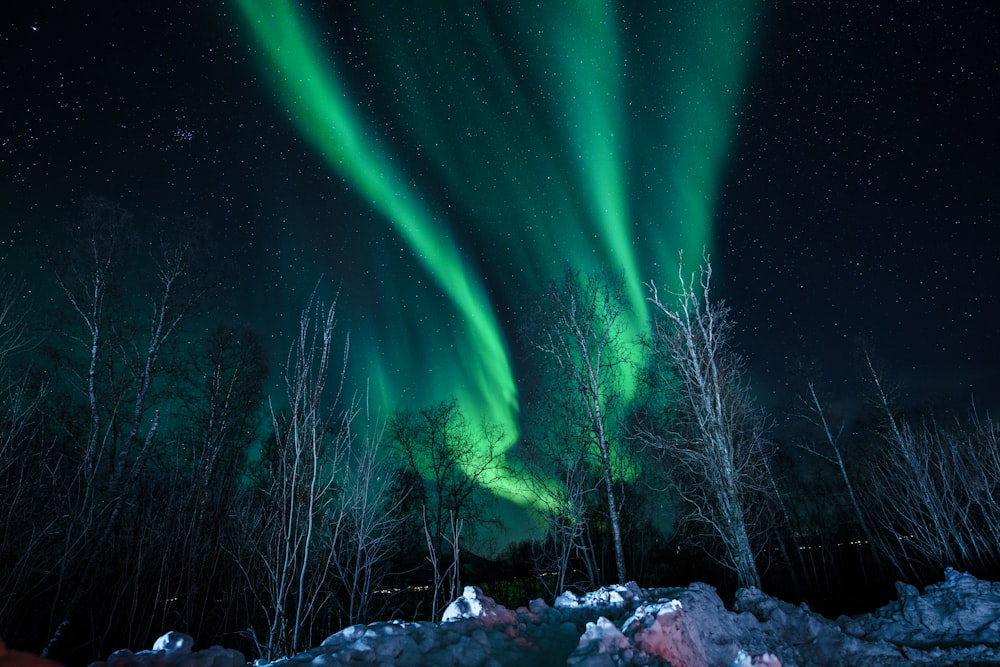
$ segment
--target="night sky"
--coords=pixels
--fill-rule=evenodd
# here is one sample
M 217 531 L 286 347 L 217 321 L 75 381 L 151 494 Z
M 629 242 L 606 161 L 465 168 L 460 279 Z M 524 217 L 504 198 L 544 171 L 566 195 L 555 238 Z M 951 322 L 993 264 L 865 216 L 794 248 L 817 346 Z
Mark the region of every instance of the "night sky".
M 315 2 L 145 3 L 13 2 L 0 11 L 0 249 L 8 268 L 38 277 L 27 249 L 78 214 L 80 202 L 92 194 L 119 202 L 149 229 L 182 216 L 201 220 L 234 278 L 224 315 L 260 329 L 279 355 L 295 332 L 295 318 L 321 275 L 326 296 L 341 286 L 341 330 L 352 332 L 351 373 L 357 387 L 368 380 L 385 409 L 457 397 L 472 417 L 486 416 L 515 432 L 529 359 L 517 333 L 534 294 L 568 262 L 584 271 L 623 271 L 636 335 L 646 330 L 645 280 L 671 286 L 681 249 L 693 269 L 703 246 L 712 254 L 718 290 L 734 310 L 737 346 L 746 356 L 760 400 L 780 407 L 791 364 L 814 360 L 842 398 L 858 394 L 858 340 L 865 339 L 910 400 L 999 407 L 997 185 L 1000 181 L 1000 5 L 989 2 L 631 2 L 627 3 Z

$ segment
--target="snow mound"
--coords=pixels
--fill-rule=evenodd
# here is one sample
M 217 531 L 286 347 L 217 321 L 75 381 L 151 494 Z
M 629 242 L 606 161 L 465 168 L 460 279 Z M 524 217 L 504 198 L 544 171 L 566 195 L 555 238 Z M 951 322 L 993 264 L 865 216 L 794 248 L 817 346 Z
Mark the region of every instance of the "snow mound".
M 942 583 L 929 586 L 922 593 L 912 586 L 898 585 L 900 599 L 869 615 L 831 620 L 817 615 L 805 605 L 793 606 L 754 589 L 740 590 L 732 610 L 727 609 L 713 587 L 698 582 L 684 589 L 643 589 L 634 584 L 607 587 L 584 595 L 562 594 L 551 607 L 540 599 L 512 612 L 471 586 L 447 608 L 442 622 L 392 622 L 350 626 L 328 637 L 319 647 L 270 663 L 257 661 L 258 667 L 334 667 L 363 664 L 406 667 L 461 665 L 471 667 L 624 667 L 628 666 L 747 667 L 901 667 L 905 665 L 1000 665 L 1000 585 L 981 581 L 970 575 L 948 570 Z M 118 651 L 97 667 L 245 667 L 242 654 L 218 647 L 195 652 L 190 636 L 170 632 L 157 641 L 152 651 Z
M 191 636 L 175 631 L 170 631 L 156 640 L 152 648 L 153 651 L 160 651 L 182 653 L 189 653 L 192 651 L 194 642 Z
M 922 596 L 914 586 L 896 584 L 901 598 L 870 614 L 831 621 L 810 611 L 806 605 L 794 606 L 753 590 L 740 590 L 734 609 L 747 618 L 746 627 L 755 627 L 788 665 L 804 665 L 858 667 L 902 667 L 908 665 L 1000 665 L 1000 623 L 1000 586 L 948 569 L 943 583 L 928 586 Z
M 598 591 L 587 592 L 582 596 L 578 596 L 569 591 L 564 592 L 555 600 L 554 605 L 557 609 L 568 609 L 587 608 L 596 609 L 610 607 L 622 607 L 636 600 L 643 598 L 645 594 L 634 581 L 627 584 L 602 587 Z
M 742 625 L 738 616 L 727 610 L 713 588 L 704 584 L 697 583 L 679 592 L 674 599 L 651 599 L 643 593 L 633 598 L 641 604 L 618 626 L 603 617 L 588 625 L 577 647 L 566 663 L 573 667 L 608 667 L 621 665 L 683 665 L 690 667 L 708 667 L 717 665 L 781 667 L 781 661 L 766 652 L 766 637 Z M 759 657 L 754 658 L 743 648 L 748 648 Z
M 466 586 L 462 596 L 449 604 L 442 616 L 442 622 L 449 622 L 461 619 L 476 618 L 490 625 L 501 623 L 516 623 L 516 615 L 484 594 L 480 588 L 473 586 Z
M 899 599 L 874 613 L 857 619 L 858 625 L 846 624 L 855 633 L 860 626 L 865 636 L 876 636 L 891 643 L 919 647 L 929 647 L 945 644 L 955 646 L 979 644 L 1000 645 L 1000 584 L 982 581 L 969 574 L 947 568 L 944 582 L 927 586 L 922 595 L 915 586 L 898 582 L 896 586 Z
M 199 651 L 193 651 L 194 642 L 191 636 L 175 631 L 171 631 L 157 639 L 151 650 L 146 650 L 135 653 L 126 649 L 113 652 L 106 661 L 92 663 L 89 667 L 246 667 L 246 660 L 241 652 L 216 646 Z

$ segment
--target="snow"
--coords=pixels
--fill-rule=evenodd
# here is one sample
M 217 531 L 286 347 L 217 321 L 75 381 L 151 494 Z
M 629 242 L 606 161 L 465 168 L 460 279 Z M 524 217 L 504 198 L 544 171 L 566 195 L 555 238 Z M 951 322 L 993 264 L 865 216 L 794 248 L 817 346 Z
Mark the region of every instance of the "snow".
M 554 606 L 558 609 L 593 608 L 597 609 L 621 607 L 644 596 L 642 590 L 633 581 L 628 584 L 604 587 L 596 591 L 586 593 L 580 597 L 569 591 L 562 593 L 555 601 Z
M 193 651 L 194 642 L 191 636 L 175 631 L 171 631 L 157 639 L 151 650 L 146 650 L 134 653 L 126 649 L 113 652 L 107 661 L 92 663 L 91 667 L 246 667 L 246 661 L 239 651 L 215 646 L 199 651 Z
M 193 638 L 188 635 L 175 631 L 171 631 L 157 639 L 152 648 L 153 651 L 161 651 L 178 654 L 191 652 L 193 645 Z
M 970 575 L 948 569 L 943 582 L 929 586 L 923 591 L 898 583 L 899 599 L 871 614 L 829 620 L 814 613 L 805 605 L 794 606 L 749 588 L 739 591 L 732 609 L 727 609 L 713 588 L 699 582 L 682 589 L 642 589 L 634 583 L 608 587 L 582 595 L 563 593 L 550 606 L 540 599 L 514 610 L 506 609 L 471 585 L 445 611 L 441 622 L 388 622 L 350 626 L 330 636 L 319 646 L 292 657 L 268 663 L 257 661 L 258 667 L 336 667 L 350 665 L 524 667 L 566 665 L 573 667 L 606 667 L 667 665 L 690 667 L 800 667 L 1000 664 L 1000 584 L 981 581 Z M 91 667 L 243 667 L 246 661 L 239 652 L 216 646 L 195 652 L 191 637 L 173 631 L 161 637 L 150 651 L 119 651 Z
M 465 586 L 463 595 L 448 605 L 442 617 L 442 622 L 448 622 L 468 618 L 476 618 L 486 625 L 495 625 L 499 623 L 507 623 L 512 624 L 516 623 L 516 614 L 495 602 L 492 598 L 484 595 L 479 587 Z

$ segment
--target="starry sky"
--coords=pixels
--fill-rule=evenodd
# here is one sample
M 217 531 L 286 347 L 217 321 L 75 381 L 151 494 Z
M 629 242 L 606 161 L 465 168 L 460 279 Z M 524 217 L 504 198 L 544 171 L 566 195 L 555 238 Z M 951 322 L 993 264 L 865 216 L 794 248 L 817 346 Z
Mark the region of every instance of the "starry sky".
M 26 251 L 76 215 L 82 200 L 93 194 L 119 202 L 149 229 L 184 216 L 202 221 L 219 261 L 232 268 L 232 292 L 222 311 L 267 335 L 280 359 L 308 295 L 320 279 L 326 296 L 340 286 L 340 325 L 351 332 L 351 378 L 369 385 L 385 410 L 457 397 L 473 418 L 486 417 L 516 434 L 529 358 L 517 333 L 534 295 L 569 262 L 582 271 L 608 269 L 625 275 L 631 333 L 642 334 L 648 312 L 643 283 L 673 284 L 680 250 L 693 269 L 703 247 L 711 253 L 718 292 L 734 310 L 736 344 L 747 358 L 754 388 L 764 405 L 782 405 L 791 364 L 815 361 L 839 396 L 858 394 L 858 340 L 865 339 L 910 399 L 1000 408 L 998 337 L 996 183 L 1000 183 L 1000 6 L 985 2 L 567 2 L 294 2 L 282 0 L 158 3 L 19 2 L 0 11 L 0 252 L 10 269 L 38 275 Z

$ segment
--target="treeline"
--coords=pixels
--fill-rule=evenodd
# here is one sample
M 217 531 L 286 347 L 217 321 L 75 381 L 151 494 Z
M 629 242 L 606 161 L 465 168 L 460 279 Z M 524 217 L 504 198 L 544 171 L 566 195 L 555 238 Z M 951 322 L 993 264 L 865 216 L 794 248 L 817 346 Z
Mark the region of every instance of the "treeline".
M 542 290 L 520 336 L 535 371 L 517 445 L 504 455 L 509 435 L 497 424 L 471 422 L 454 400 L 384 416 L 371 413 L 363 388 L 348 386 L 349 326 L 336 321 L 336 298 L 324 302 L 319 288 L 302 310 L 285 359 L 272 372 L 263 340 L 253 330 L 225 324 L 204 326 L 206 308 L 219 294 L 193 228 L 149 240 L 137 234 L 126 212 L 106 201 L 92 201 L 62 245 L 45 250 L 54 289 L 53 311 L 28 315 L 23 285 L 8 277 L 0 283 L 0 631 L 11 646 L 41 651 L 72 664 L 102 659 L 118 647 L 145 648 L 167 628 L 189 632 L 201 646 L 218 642 L 270 660 L 309 647 L 346 624 L 393 618 L 435 618 L 465 584 L 480 584 L 509 602 L 631 579 L 650 585 L 686 584 L 695 577 L 726 588 L 756 586 L 821 605 L 835 600 L 847 581 L 876 587 L 896 576 L 915 580 L 951 565 L 986 573 L 1000 565 L 1000 455 L 995 424 L 974 412 L 960 419 L 903 413 L 870 355 L 863 364 L 871 387 L 869 409 L 847 424 L 835 418 L 816 375 L 804 373 L 796 396 L 796 430 L 778 432 L 755 402 L 743 360 L 734 348 L 732 314 L 711 292 L 711 263 L 682 267 L 668 289 L 648 284 L 649 335 L 635 340 L 636 318 L 620 277 L 567 272 Z M 504 565 L 487 572 L 466 548 L 494 532 L 488 487 L 515 478 L 537 513 L 539 539 L 509 547 Z M 268 396 L 275 377 L 284 396 Z

